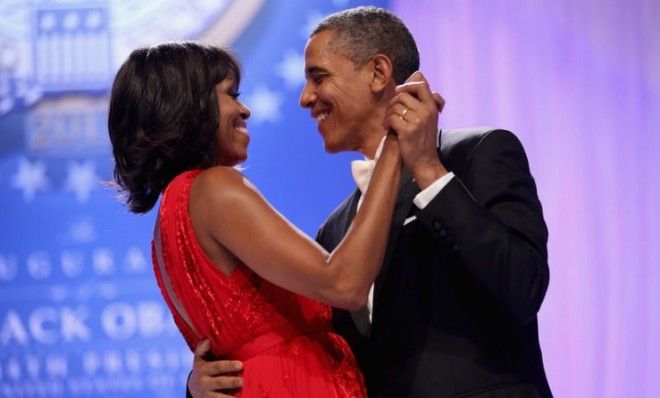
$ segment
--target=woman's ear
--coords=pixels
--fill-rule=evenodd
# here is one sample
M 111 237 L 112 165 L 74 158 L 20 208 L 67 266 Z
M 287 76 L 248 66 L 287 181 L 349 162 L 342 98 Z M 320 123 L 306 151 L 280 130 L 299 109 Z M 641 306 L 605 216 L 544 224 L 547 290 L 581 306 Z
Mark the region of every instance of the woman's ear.
M 371 59 L 372 67 L 372 73 L 371 88 L 374 93 L 380 93 L 391 84 L 394 84 L 393 76 L 392 61 L 385 55 L 381 54 L 377 54 Z

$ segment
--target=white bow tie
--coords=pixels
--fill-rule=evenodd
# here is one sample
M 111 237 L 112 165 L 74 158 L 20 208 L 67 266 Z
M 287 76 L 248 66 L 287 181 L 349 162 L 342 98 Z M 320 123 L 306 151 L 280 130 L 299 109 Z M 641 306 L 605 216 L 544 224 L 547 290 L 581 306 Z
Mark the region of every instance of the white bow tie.
M 351 171 L 356 184 L 359 189 L 363 195 L 366 193 L 373 171 L 376 161 L 377 160 L 373 160 L 366 159 L 364 160 L 355 160 L 351 162 Z
M 376 151 L 374 159 L 355 160 L 351 162 L 351 171 L 356 184 L 363 196 L 366 193 L 376 162 L 381 154 L 385 139 L 383 136 Z

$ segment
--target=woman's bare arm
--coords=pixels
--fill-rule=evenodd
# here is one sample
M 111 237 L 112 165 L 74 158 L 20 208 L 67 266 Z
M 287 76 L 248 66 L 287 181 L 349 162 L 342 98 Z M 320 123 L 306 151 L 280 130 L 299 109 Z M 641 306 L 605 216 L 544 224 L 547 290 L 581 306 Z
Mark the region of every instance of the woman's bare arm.
M 191 191 L 189 208 L 194 229 L 206 254 L 217 262 L 220 269 L 226 272 L 230 271 L 232 259 L 239 260 L 265 279 L 288 290 L 310 297 L 340 308 L 355 309 L 365 305 L 370 286 L 377 275 L 384 257 L 394 205 L 399 186 L 401 163 L 397 138 L 389 135 L 374 171 L 371 182 L 363 203 L 345 237 L 333 252 L 329 253 L 278 213 L 243 175 L 231 168 L 217 167 L 204 171 L 194 181 Z

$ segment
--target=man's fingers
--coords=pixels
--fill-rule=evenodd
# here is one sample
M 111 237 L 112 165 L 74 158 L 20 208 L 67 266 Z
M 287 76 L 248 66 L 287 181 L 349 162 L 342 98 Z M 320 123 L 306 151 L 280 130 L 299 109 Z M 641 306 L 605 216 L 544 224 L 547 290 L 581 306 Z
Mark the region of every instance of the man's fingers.
M 415 97 L 423 102 L 428 102 L 433 100 L 432 94 L 429 86 L 426 81 L 416 81 L 412 82 L 405 83 L 396 87 L 396 94 L 407 93 Z
M 438 93 L 437 92 L 433 92 L 432 95 L 437 107 L 438 113 L 440 113 L 442 112 L 444 108 L 445 102 L 444 98 Z
M 405 121 L 399 116 L 394 114 L 391 115 L 387 117 L 387 122 L 388 128 L 393 130 L 399 138 L 403 138 L 401 134 L 401 133 L 406 131 Z
M 238 361 L 222 360 L 211 362 L 208 363 L 208 369 L 204 373 L 209 376 L 218 376 L 230 373 L 234 373 L 240 371 L 243 367 L 242 362 Z
M 243 384 L 243 379 L 240 377 L 236 377 L 227 376 L 223 377 L 216 377 L 210 380 L 207 386 L 209 390 L 226 390 L 237 389 L 241 388 Z
M 401 92 L 394 97 L 389 103 L 390 109 L 396 106 L 396 104 L 400 104 L 410 109 L 414 109 L 422 103 L 418 99 L 410 94 L 406 92 Z M 433 92 L 430 97 L 433 101 L 436 109 L 438 113 L 441 113 L 445 105 L 445 101 L 443 97 L 437 92 Z
M 419 71 L 415 71 L 402 85 L 398 86 L 396 92 L 398 93 L 401 91 L 407 91 L 414 95 L 422 101 L 427 101 L 431 96 L 430 88 L 428 82 L 423 74 Z
M 426 81 L 425 77 L 423 75 L 420 71 L 414 71 L 404 83 Z
M 210 343 L 208 339 L 206 339 L 199 343 L 195 349 L 194 354 L 194 360 L 203 359 L 203 356 L 207 354 L 210 348 Z
M 410 94 L 405 92 L 402 92 L 394 97 L 390 102 L 390 108 L 394 108 L 399 105 L 409 109 L 417 109 L 423 107 L 423 103 L 418 100 L 417 98 Z
M 383 127 L 388 130 L 391 125 L 390 121 L 394 118 L 399 118 L 404 117 L 412 111 L 411 107 L 409 107 L 398 101 L 393 100 L 390 105 L 387 109 L 385 116 L 384 114 Z

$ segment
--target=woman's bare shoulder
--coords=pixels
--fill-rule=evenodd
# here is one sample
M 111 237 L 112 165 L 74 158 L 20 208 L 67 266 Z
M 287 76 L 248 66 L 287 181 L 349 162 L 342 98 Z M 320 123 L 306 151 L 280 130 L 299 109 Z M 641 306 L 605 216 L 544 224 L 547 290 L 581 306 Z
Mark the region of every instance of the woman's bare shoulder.
M 242 173 L 234 168 L 225 166 L 215 166 L 205 170 L 198 175 L 193 183 L 193 195 L 203 198 L 218 200 L 235 200 L 246 195 L 254 194 L 255 188 Z

